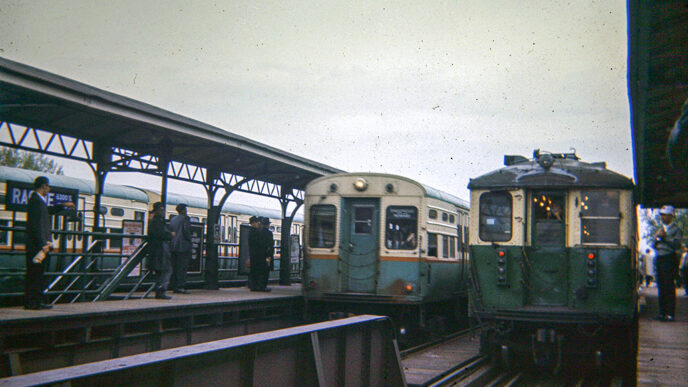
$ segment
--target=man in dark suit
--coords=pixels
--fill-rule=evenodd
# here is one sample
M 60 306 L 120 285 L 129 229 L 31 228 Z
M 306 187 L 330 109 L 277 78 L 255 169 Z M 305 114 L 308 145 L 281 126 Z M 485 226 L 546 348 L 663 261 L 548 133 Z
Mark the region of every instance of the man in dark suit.
M 164 217 L 164 204 L 161 202 L 156 202 L 153 206 L 152 217 L 149 221 L 148 228 L 148 263 L 149 269 L 155 271 L 156 284 L 155 285 L 155 299 L 172 299 L 165 294 L 170 281 L 172 270 L 170 259 L 169 242 L 172 238 L 172 234 L 166 228 Z
M 192 253 L 192 240 L 190 219 L 187 213 L 187 205 L 183 203 L 179 203 L 176 208 L 178 215 L 170 220 L 169 227 L 174 235 L 170 243 L 172 270 L 172 275 L 170 283 L 170 287 L 174 293 L 189 294 L 189 292 L 185 289 L 186 285 L 187 272 Z
M 265 269 L 262 275 L 259 285 L 259 290 L 268 292 L 272 290 L 266 286 L 268 285 L 269 273 L 273 266 L 274 254 L 274 238 L 273 233 L 270 229 L 270 219 L 266 217 L 261 217 L 261 226 L 260 230 L 261 234 L 261 241 L 265 254 Z
M 261 241 L 261 236 L 260 227 L 261 223 L 259 217 L 252 216 L 249 220 L 250 229 L 249 230 L 248 242 L 250 261 L 250 272 L 248 278 L 248 286 L 251 291 L 260 291 L 264 288 L 261 287 L 262 278 L 265 266 L 265 259 L 266 259 L 264 247 Z
M 26 233 L 27 231 L 26 254 L 26 271 L 24 309 L 48 309 L 53 306 L 43 302 L 44 279 L 43 274 L 48 261 L 47 255 L 52 247 L 52 239 L 50 235 L 50 216 L 67 208 L 75 208 L 74 203 L 68 202 L 52 206 L 47 206 L 47 200 L 50 187 L 48 177 L 40 176 L 34 180 L 34 190 L 30 195 L 28 203 Z M 42 259 L 33 260 L 41 250 L 46 256 Z

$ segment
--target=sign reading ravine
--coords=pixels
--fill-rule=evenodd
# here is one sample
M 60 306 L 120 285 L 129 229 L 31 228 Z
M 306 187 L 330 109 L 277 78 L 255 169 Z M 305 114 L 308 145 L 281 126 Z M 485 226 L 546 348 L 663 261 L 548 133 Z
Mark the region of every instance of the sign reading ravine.
M 32 183 L 28 183 L 6 180 L 6 186 L 5 205 L 6 210 L 26 212 L 30 195 L 34 189 Z M 51 191 L 47 196 L 46 200 L 48 206 L 60 204 L 67 202 L 71 202 L 78 206 L 78 200 L 79 190 L 51 186 Z

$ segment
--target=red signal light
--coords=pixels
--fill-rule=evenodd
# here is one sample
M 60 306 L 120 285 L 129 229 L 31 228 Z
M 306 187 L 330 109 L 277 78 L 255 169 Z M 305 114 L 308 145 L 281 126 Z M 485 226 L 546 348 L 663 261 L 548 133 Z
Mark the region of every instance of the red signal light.
M 591 260 L 595 258 L 595 254 L 593 253 L 589 253 L 587 257 L 589 258 L 587 259 L 591 259 Z
M 503 251 L 499 251 L 498 254 L 499 257 L 501 257 L 505 256 L 505 252 Z

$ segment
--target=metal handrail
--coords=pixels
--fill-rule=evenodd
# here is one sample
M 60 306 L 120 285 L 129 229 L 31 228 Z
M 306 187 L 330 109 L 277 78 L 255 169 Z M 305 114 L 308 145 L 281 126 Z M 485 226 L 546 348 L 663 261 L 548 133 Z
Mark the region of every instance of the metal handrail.
M 144 259 L 148 243 L 144 241 L 141 245 L 139 245 L 132 255 L 115 270 L 112 276 L 101 285 L 98 295 L 94 298 L 93 302 L 105 300 L 111 295 L 122 280 L 127 277 L 130 272 Z
M 55 278 L 45 291 L 46 293 L 50 291 L 57 283 L 59 283 L 62 278 L 74 268 L 77 264 L 81 262 L 85 255 L 81 255 L 74 259 L 68 267 L 64 269 L 60 275 Z M 94 248 L 102 242 L 101 240 L 91 241 L 91 245 L 88 248 L 86 254 L 90 254 Z

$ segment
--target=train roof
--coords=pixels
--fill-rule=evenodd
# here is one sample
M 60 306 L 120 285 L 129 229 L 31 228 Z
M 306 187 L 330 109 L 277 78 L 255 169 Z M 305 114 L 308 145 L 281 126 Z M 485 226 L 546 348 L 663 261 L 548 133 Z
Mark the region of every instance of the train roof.
M 263 216 L 273 219 L 281 219 L 282 215 L 280 210 L 260 207 L 244 204 L 230 202 L 226 202 L 223 206 L 223 212 L 227 212 L 244 215 Z M 171 192 L 168 192 L 167 197 L 167 205 L 176 205 L 182 203 L 190 207 L 206 209 L 207 211 L 207 200 L 199 197 Z M 300 222 L 304 222 L 303 214 L 296 214 L 293 221 Z M 159 195 L 158 191 L 150 191 L 154 192 Z
M 631 189 L 635 186 L 630 178 L 605 168 L 607 164 L 603 162 L 593 163 L 582 162 L 574 153 L 553 153 L 536 151 L 531 159 L 521 156 L 514 156 L 508 155 L 504 157 L 505 167 L 491 172 L 470 180 L 468 189 L 489 189 L 534 188 L 608 188 Z
M 0 166 L 0 181 L 11 180 L 26 183 L 33 183 L 36 177 L 41 176 L 45 176 L 49 178 L 51 186 L 72 189 L 77 189 L 81 193 L 93 195 L 95 192 L 95 183 L 86 179 L 77 178 L 61 175 L 57 175 L 39 171 L 4 166 Z M 141 202 L 148 203 L 148 196 L 142 191 L 136 188 L 122 185 L 112 184 L 106 184 L 103 193 L 105 196 L 123 199 L 133 200 Z
M 391 174 L 370 172 L 360 172 L 358 173 L 342 173 L 327 175 L 313 180 L 309 185 L 318 180 L 325 180 L 329 178 L 345 176 L 378 176 L 404 180 L 420 187 L 424 192 L 426 197 L 437 199 L 453 204 L 458 207 L 466 209 L 470 208 L 469 202 L 450 194 L 432 187 L 422 184 L 412 179 L 403 176 Z

